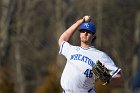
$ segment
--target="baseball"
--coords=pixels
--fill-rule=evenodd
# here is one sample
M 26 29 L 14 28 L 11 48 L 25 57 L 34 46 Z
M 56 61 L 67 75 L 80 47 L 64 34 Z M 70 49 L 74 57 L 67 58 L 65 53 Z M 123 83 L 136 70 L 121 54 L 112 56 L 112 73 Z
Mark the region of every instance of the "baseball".
M 85 22 L 90 21 L 90 16 L 84 16 Z

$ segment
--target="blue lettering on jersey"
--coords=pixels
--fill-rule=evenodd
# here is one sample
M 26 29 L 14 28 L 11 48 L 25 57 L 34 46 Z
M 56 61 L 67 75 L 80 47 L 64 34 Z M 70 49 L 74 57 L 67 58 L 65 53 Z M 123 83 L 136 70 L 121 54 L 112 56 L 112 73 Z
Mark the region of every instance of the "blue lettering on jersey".
M 93 67 L 95 63 L 89 58 L 86 56 L 79 54 L 74 54 L 73 56 L 72 54 L 70 60 L 78 60 L 84 62 Z

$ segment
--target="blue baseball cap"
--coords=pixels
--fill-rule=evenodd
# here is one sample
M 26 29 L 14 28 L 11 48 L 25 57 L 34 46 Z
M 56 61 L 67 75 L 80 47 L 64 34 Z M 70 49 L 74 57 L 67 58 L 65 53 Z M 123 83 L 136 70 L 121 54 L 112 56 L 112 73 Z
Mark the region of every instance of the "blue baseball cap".
M 96 28 L 94 24 L 90 22 L 85 22 L 81 24 L 79 30 L 79 31 L 84 30 L 90 31 L 91 32 L 95 34 L 96 32 Z

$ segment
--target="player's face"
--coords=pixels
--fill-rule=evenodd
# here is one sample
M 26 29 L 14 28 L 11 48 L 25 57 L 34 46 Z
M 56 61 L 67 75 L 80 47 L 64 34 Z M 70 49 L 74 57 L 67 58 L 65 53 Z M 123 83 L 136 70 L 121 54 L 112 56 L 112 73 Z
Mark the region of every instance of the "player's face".
M 79 32 L 81 33 L 80 34 L 81 42 L 86 43 L 91 43 L 93 38 L 94 38 L 94 34 L 91 32 L 89 31 L 83 30 Z

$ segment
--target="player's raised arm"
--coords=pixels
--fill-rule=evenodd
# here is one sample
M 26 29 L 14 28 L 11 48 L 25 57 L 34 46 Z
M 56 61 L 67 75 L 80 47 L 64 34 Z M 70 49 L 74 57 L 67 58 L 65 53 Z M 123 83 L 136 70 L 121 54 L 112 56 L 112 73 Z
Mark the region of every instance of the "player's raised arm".
M 58 41 L 59 46 L 61 46 L 61 43 L 64 41 L 69 41 L 71 37 L 78 27 L 84 22 L 85 18 L 83 17 L 84 18 L 80 19 L 70 27 L 61 35 Z

